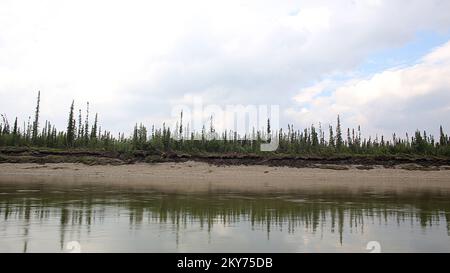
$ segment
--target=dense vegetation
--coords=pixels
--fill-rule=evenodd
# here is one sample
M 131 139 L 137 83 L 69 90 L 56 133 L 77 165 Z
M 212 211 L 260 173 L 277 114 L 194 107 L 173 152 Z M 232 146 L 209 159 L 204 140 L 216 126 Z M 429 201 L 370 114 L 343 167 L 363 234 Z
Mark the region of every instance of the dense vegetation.
M 33 122 L 29 117 L 28 122 L 20 126 L 17 117 L 11 125 L 5 114 L 1 114 L 0 127 L 0 146 L 31 147 L 41 147 L 63 149 L 80 149 L 127 152 L 140 150 L 160 152 L 171 151 L 189 153 L 259 153 L 261 144 L 272 138 L 279 138 L 279 147 L 276 153 L 310 155 L 332 155 L 339 154 L 362 155 L 398 155 L 402 154 L 415 155 L 439 155 L 450 156 L 450 139 L 441 126 L 439 139 L 435 140 L 433 136 L 417 130 L 414 135 L 401 137 L 394 134 L 389 140 L 383 136 L 372 138 L 362 138 L 361 128 L 353 129 L 343 129 L 338 115 L 335 129 L 330 125 L 325 131 L 320 124 L 317 128 L 313 125 L 302 130 L 294 129 L 294 125 L 288 125 L 286 130 L 271 131 L 269 119 L 267 123 L 267 127 L 265 131 L 253 130 L 252 135 L 241 135 L 236 132 L 228 131 L 217 133 L 211 120 L 208 130 L 203 127 L 202 132 L 190 132 L 183 124 L 183 117 L 181 112 L 179 123 L 174 130 L 163 125 L 161 129 L 152 126 L 150 131 L 143 125 L 136 125 L 131 136 L 127 137 L 122 133 L 115 137 L 109 132 L 104 130 L 98 125 L 98 114 L 90 125 L 89 106 L 88 102 L 84 115 L 80 109 L 76 120 L 75 105 L 72 101 L 68 117 L 67 128 L 63 131 L 58 131 L 50 121 L 40 122 L 40 93 L 39 91 Z

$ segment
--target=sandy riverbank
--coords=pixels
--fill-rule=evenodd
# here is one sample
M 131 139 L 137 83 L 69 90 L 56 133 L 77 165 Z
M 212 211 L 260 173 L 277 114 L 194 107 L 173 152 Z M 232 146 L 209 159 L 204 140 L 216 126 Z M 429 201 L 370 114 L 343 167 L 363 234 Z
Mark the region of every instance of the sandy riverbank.
M 225 191 L 248 192 L 284 192 L 330 190 L 337 190 L 358 191 L 362 190 L 385 191 L 439 191 L 450 192 L 450 170 L 432 171 L 411 171 L 400 169 L 375 168 L 370 170 L 360 170 L 350 166 L 348 170 L 319 169 L 257 166 L 216 166 L 198 162 L 138 164 L 114 166 L 108 165 L 89 166 L 81 164 L 64 163 L 58 164 L 0 164 L 0 184 L 17 183 L 38 185 L 53 183 L 69 187 L 75 184 L 89 184 L 103 186 L 112 186 L 150 189 L 154 190 L 187 193 L 192 192 Z

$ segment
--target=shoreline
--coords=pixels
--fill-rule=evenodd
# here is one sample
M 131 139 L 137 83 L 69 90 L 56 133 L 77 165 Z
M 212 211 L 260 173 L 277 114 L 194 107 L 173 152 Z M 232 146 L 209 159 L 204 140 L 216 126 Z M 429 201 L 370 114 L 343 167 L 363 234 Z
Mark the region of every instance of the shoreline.
M 392 192 L 419 192 L 436 191 L 444 193 L 450 193 L 450 170 L 432 171 L 410 171 L 402 169 L 375 167 L 370 170 L 360 170 L 355 166 L 349 165 L 347 170 L 342 170 L 311 168 L 299 168 L 259 166 L 218 166 L 200 162 L 188 161 L 179 163 L 157 163 L 153 164 L 141 163 L 114 166 L 110 165 L 96 165 L 92 166 L 76 163 L 60 163 L 40 164 L 28 163 L 16 164 L 8 163 L 0 164 L 0 185 L 19 184 L 32 187 L 50 185 L 55 185 L 63 187 L 75 187 L 79 185 L 89 185 L 101 187 L 117 187 L 133 189 L 142 189 L 178 193 L 240 192 L 245 193 L 282 193 L 338 191 L 345 191 L 356 193 L 363 191 Z
M 393 155 L 347 155 L 343 154 L 331 155 L 296 155 L 269 153 L 265 154 L 238 154 L 234 153 L 212 154 L 191 154 L 171 152 L 151 152 L 147 151 L 119 152 L 79 150 L 64 150 L 9 147 L 2 147 L 0 151 L 0 164 L 11 163 L 27 164 L 32 163 L 41 164 L 64 163 L 79 163 L 91 166 L 96 165 L 111 165 L 115 166 L 147 163 L 151 164 L 166 163 L 184 163 L 192 161 L 219 166 L 257 166 L 303 168 L 311 168 L 341 170 L 349 170 L 352 166 L 361 170 L 369 170 L 381 167 L 389 169 L 398 169 L 422 171 L 435 171 L 450 170 L 450 157 L 445 156 Z

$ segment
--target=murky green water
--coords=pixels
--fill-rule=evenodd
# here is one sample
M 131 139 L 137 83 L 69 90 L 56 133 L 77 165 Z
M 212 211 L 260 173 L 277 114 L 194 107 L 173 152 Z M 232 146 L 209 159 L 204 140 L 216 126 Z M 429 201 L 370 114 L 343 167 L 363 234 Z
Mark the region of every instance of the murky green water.
M 0 252 L 66 252 L 67 242 L 79 241 L 82 252 L 368 252 L 365 247 L 369 241 L 379 241 L 383 252 L 450 252 L 450 194 L 439 192 L 376 193 L 370 190 L 353 193 L 345 191 L 331 191 L 284 194 L 275 193 L 260 195 L 229 193 L 191 194 L 169 194 L 146 190 L 85 186 L 32 185 L 28 186 L 2 183 L 0 187 Z

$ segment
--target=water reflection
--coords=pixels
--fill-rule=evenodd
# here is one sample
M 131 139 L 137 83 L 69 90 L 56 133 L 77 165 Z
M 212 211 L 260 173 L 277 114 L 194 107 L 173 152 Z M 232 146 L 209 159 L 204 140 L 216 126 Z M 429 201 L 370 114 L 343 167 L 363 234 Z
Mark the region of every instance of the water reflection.
M 450 197 L 448 193 L 432 192 L 399 194 L 394 192 L 374 193 L 369 191 L 354 193 L 342 191 L 332 191 L 308 193 L 255 195 L 227 193 L 215 193 L 196 195 L 168 194 L 152 191 L 86 186 L 73 189 L 53 186 L 44 186 L 19 189 L 13 185 L 1 185 L 0 190 L 0 251 L 13 252 L 28 252 L 63 251 L 66 243 L 71 240 L 79 240 L 87 251 L 220 251 L 261 251 L 265 252 L 318 251 L 362 251 L 363 243 L 376 235 L 378 240 L 386 239 L 390 251 L 450 251 Z

